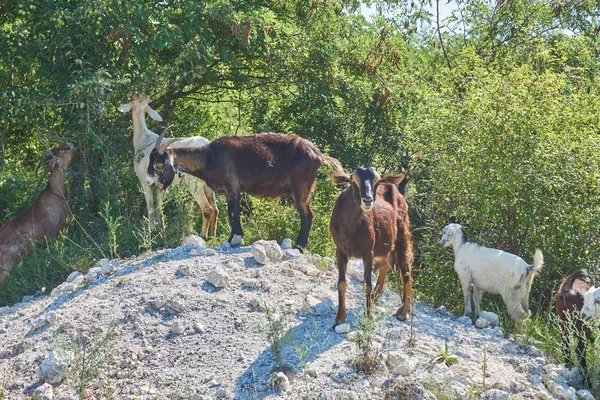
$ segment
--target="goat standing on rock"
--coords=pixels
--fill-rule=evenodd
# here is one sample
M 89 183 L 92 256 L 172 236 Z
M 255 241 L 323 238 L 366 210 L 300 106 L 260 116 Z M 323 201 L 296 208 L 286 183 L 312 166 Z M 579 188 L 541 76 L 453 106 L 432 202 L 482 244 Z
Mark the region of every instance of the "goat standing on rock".
M 134 170 L 142 186 L 147 205 L 148 217 L 152 224 L 156 221 L 160 224 L 161 219 L 160 212 L 160 205 L 164 191 L 156 190 L 156 203 L 155 205 L 153 189 L 146 179 L 146 174 L 148 167 L 151 149 L 159 135 L 149 130 L 146 125 L 145 118 L 146 111 L 155 121 L 162 121 L 162 117 L 149 106 L 149 98 L 145 95 L 140 95 L 127 104 L 121 105 L 118 109 L 123 113 L 132 111 L 134 136 L 133 141 L 135 151 L 134 162 Z M 201 181 L 188 176 L 180 178 L 175 176 L 175 183 L 188 188 L 192 194 L 203 216 L 201 236 L 206 238 L 212 225 L 211 235 L 216 236 L 218 210 L 214 192 Z M 185 138 L 179 138 L 172 141 L 172 147 L 199 147 L 209 144 L 208 140 L 199 136 Z
M 45 246 L 47 240 L 55 238 L 61 229 L 65 227 L 70 213 L 69 207 L 64 196 L 65 170 L 69 165 L 72 159 L 73 144 L 68 144 L 53 149 L 39 164 L 51 158 L 51 173 L 48 184 L 45 189 L 28 209 L 12 220 L 0 227 L 0 282 L 4 281 L 17 263 L 24 257 L 30 253 L 34 245 Z
M 578 358 L 578 363 L 584 374 L 587 374 L 587 365 L 585 355 L 587 344 L 593 341 L 592 333 L 586 322 L 600 317 L 600 288 L 590 287 L 586 280 L 589 276 L 585 270 L 579 270 L 564 279 L 556 295 L 555 304 L 557 314 L 559 318 L 559 325 L 563 338 L 563 354 L 567 362 L 571 359 L 569 343 L 572 338 L 577 340 L 576 354 Z
M 381 176 L 372 168 L 359 167 L 350 175 L 343 174 L 331 175 L 332 181 L 336 184 L 344 184 L 348 185 L 337 198 L 330 222 L 330 231 L 336 246 L 336 253 L 338 272 L 338 310 L 333 327 L 346 321 L 345 297 L 346 287 L 346 270 L 349 257 L 362 258 L 363 262 L 367 312 L 371 309 L 372 302 L 381 295 L 389 267 L 400 270 L 403 284 L 402 305 L 394 314 L 404 321 L 409 310 L 412 296 L 412 288 L 411 265 L 413 257 L 408 209 L 405 199 L 396 186 L 405 179 L 405 173 Z M 374 264 L 379 272 L 374 297 L 371 276 Z
M 295 135 L 267 133 L 257 135 L 225 137 L 218 138 L 206 146 L 198 148 L 168 148 L 173 139 L 161 144 L 162 135 L 156 140 L 156 144 L 151 154 L 147 172 L 149 181 L 159 183 L 166 189 L 180 172 L 202 179 L 213 191 L 227 195 L 228 217 L 232 230 L 228 241 L 233 247 L 241 245 L 243 234 L 240 222 L 240 192 L 262 197 L 274 197 L 287 196 L 292 199 L 301 217 L 301 228 L 295 243 L 301 248 L 306 248 L 313 219 L 313 214 L 309 205 L 310 196 L 314 188 L 318 169 L 324 164 L 330 165 L 336 173 L 343 172 L 343 168 L 337 159 L 323 155 L 316 146 L 307 140 Z
M 446 247 L 452 246 L 455 258 L 454 268 L 458 275 L 462 286 L 465 304 L 465 315 L 471 313 L 471 285 L 473 285 L 473 301 L 475 305 L 475 314 L 478 318 L 480 314 L 480 301 L 483 293 L 487 292 L 501 295 L 509 314 L 519 327 L 530 315 L 528 300 L 532 282 L 536 274 L 541 270 L 543 263 L 543 256 L 540 250 L 536 248 L 532 265 L 527 264 L 523 259 L 515 255 L 500 250 L 484 247 L 467 240 L 466 233 L 460 224 L 448 224 L 444 229 L 440 244 Z

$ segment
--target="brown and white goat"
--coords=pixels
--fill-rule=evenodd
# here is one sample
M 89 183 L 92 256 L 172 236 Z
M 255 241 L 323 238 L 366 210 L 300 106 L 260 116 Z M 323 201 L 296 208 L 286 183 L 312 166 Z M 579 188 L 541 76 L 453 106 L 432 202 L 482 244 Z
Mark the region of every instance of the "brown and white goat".
M 349 256 L 363 259 L 366 301 L 366 310 L 370 310 L 373 300 L 381 295 L 387 272 L 391 266 L 393 270 L 400 270 L 403 286 L 402 305 L 394 315 L 404 320 L 409 310 L 412 294 L 411 264 L 413 260 L 413 256 L 408 209 L 405 199 L 396 186 L 404 180 L 406 174 L 380 176 L 373 168 L 358 167 L 352 174 L 331 174 L 332 181 L 336 184 L 349 184 L 336 199 L 330 223 L 330 231 L 336 246 L 336 256 L 339 275 L 338 280 L 338 295 L 339 303 L 334 325 L 345 322 L 346 316 L 345 298 L 346 286 L 346 269 Z M 371 276 L 375 262 L 375 270 L 379 270 L 374 297 Z
M 157 139 L 155 147 L 152 151 L 147 172 L 149 181 L 159 182 L 164 188 L 169 186 L 176 175 L 183 173 L 192 175 L 203 180 L 215 192 L 227 195 L 228 219 L 232 230 L 229 240 L 232 246 L 239 246 L 242 242 L 243 233 L 240 221 L 240 192 L 262 197 L 275 197 L 286 196 L 292 199 L 301 217 L 301 228 L 296 240 L 296 245 L 301 248 L 306 248 L 313 219 L 313 214 L 309 205 L 310 196 L 314 188 L 318 169 L 324 164 L 328 164 L 338 173 L 343 173 L 343 168 L 337 159 L 323 155 L 316 146 L 307 140 L 295 135 L 267 133 L 258 135 L 222 137 L 201 148 L 168 148 L 170 140 L 161 144 L 162 136 Z
M 61 229 L 65 227 L 70 211 L 64 195 L 65 170 L 69 165 L 72 159 L 73 145 L 69 143 L 52 150 L 39 164 L 51 157 L 51 172 L 48 185 L 29 208 L 14 219 L 0 227 L 0 283 L 4 280 L 20 260 L 31 252 L 33 245 L 44 246 L 48 240 L 56 237 Z
M 146 179 L 150 153 L 159 135 L 147 128 L 145 120 L 146 112 L 153 120 L 162 121 L 162 117 L 149 106 L 149 97 L 143 94 L 136 97 L 129 103 L 121 105 L 118 110 L 124 113 L 131 111 L 133 122 L 133 143 L 135 152 L 134 161 L 134 170 L 141 184 L 146 201 L 149 221 L 161 223 L 160 206 L 164 192 L 156 189 L 156 203 L 153 189 Z M 201 181 L 188 176 L 180 178 L 176 176 L 175 183 L 188 189 L 192 195 L 203 216 L 203 221 L 200 235 L 206 239 L 210 231 L 212 236 L 216 235 L 218 211 L 214 192 Z M 198 147 L 206 145 L 210 142 L 206 138 L 199 136 L 180 138 L 171 142 L 171 147 Z
M 589 276 L 585 270 L 579 270 L 565 278 L 557 292 L 555 306 L 557 314 L 559 318 L 559 325 L 563 338 L 563 354 L 567 363 L 570 359 L 569 342 L 572 337 L 577 341 L 576 354 L 578 358 L 578 363 L 584 374 L 587 374 L 587 365 L 585 355 L 587 343 L 591 343 L 593 340 L 592 332 L 586 322 L 596 318 L 600 315 L 600 290 L 590 286 L 585 280 Z

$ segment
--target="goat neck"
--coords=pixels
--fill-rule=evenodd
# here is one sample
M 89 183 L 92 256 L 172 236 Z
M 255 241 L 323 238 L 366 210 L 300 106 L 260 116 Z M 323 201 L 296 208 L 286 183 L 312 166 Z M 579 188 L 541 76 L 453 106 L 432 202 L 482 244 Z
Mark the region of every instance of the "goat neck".
M 177 171 L 187 173 L 201 178 L 205 177 L 207 160 L 204 148 L 172 148 L 165 150 L 174 167 L 176 167 Z
M 463 246 L 468 243 L 466 239 L 462 230 L 458 230 L 452 239 L 452 246 L 454 254 L 457 254 L 458 250 Z
M 155 140 L 158 135 L 148 129 L 146 124 L 145 117 L 145 111 L 138 107 L 132 111 L 133 127 L 133 144 L 135 149 L 138 150 L 140 146 L 145 144 L 152 139 Z
M 48 184 L 46 190 L 50 191 L 64 197 L 64 192 L 65 172 L 63 167 L 60 162 L 55 162 L 52 169 Z

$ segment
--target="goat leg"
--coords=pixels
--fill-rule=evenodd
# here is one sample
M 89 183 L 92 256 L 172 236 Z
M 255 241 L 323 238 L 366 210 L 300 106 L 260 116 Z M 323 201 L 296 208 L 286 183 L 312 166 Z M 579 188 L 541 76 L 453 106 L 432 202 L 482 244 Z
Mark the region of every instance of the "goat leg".
M 336 258 L 338 269 L 339 276 L 338 277 L 338 309 L 333 326 L 334 329 L 336 325 L 345 322 L 346 316 L 345 300 L 346 284 L 346 270 L 348 259 L 347 255 L 337 249 L 336 254 Z
M 366 299 L 366 312 L 370 317 L 370 312 L 372 307 L 373 297 L 372 275 L 373 265 L 373 251 L 367 256 L 363 257 L 364 275 L 364 288 Z
M 240 221 L 240 199 L 239 192 L 232 194 L 228 196 L 227 200 L 228 210 L 228 218 L 231 228 L 231 233 L 229 239 L 229 241 L 232 247 L 239 247 L 242 243 L 243 233 Z

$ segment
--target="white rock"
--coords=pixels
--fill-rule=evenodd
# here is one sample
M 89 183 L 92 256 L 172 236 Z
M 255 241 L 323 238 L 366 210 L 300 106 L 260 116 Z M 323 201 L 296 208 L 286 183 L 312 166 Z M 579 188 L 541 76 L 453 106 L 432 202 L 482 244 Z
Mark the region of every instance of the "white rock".
M 407 357 L 406 353 L 402 351 L 391 351 L 387 357 L 387 362 L 386 362 L 390 372 L 395 375 L 408 376 L 413 372 L 414 368 L 414 362 Z
M 223 242 L 221 248 L 223 249 L 221 250 L 227 251 L 231 250 L 231 245 L 227 240 Z
M 273 240 L 260 240 L 254 243 L 261 245 L 265 250 L 267 257 L 272 260 L 281 260 L 283 256 L 282 250 L 277 242 Z
M 66 282 L 73 282 L 74 279 L 80 276 L 83 276 L 83 273 L 79 271 L 74 271 L 67 277 Z
M 296 259 L 300 257 L 301 257 L 302 254 L 299 249 L 286 249 L 284 253 L 284 260 Z
M 32 322 L 30 332 L 33 332 L 43 328 L 44 327 L 49 324 L 49 322 L 45 317 L 42 317 L 38 318 Z
M 82 286 L 84 284 L 85 280 L 85 276 L 83 274 L 76 276 L 70 283 L 76 288 L 78 288 Z
M 473 325 L 471 318 L 467 316 L 462 316 L 457 319 L 457 323 L 458 323 L 465 326 L 469 326 L 469 327 Z
M 322 273 L 321 272 L 317 267 L 312 264 L 307 264 L 305 274 L 309 276 L 318 276 Z
M 582 389 L 583 390 L 578 390 L 576 393 L 578 399 L 581 400 L 594 400 L 594 397 L 590 391 Z
M 486 319 L 481 317 L 477 319 L 475 323 L 475 326 L 480 329 L 488 328 L 490 325 L 489 321 Z
M 293 243 L 291 239 L 289 238 L 285 238 L 282 242 L 280 247 L 281 247 L 282 250 L 285 250 L 292 249 L 293 245 Z
M 327 297 L 322 300 L 320 300 L 308 294 L 304 299 L 302 307 L 300 311 L 316 315 L 322 315 L 326 314 L 330 312 L 333 306 L 333 301 L 331 298 Z
M 166 311 L 172 314 L 181 313 L 184 309 L 185 306 L 183 302 L 177 299 L 168 299 L 170 300 L 166 301 L 165 306 Z
M 208 248 L 204 249 L 194 249 L 190 250 L 189 254 L 192 256 L 216 256 L 217 254 L 216 250 L 215 250 L 211 248 Z
M 229 397 L 228 391 L 224 388 L 220 387 L 215 393 L 215 397 L 218 399 L 226 398 Z
M 184 239 L 183 245 L 189 245 L 194 246 L 200 248 L 204 248 L 205 246 L 205 240 L 200 237 L 196 235 L 190 235 Z
M 205 327 L 202 323 L 198 322 L 197 321 L 194 325 L 194 330 L 198 333 L 204 333 L 205 331 Z
M 86 274 L 86 278 L 89 282 L 93 282 L 97 280 L 100 276 L 101 272 L 101 268 L 99 267 L 93 267 L 89 269 Z
M 251 249 L 251 253 L 253 256 L 256 262 L 263 265 L 267 264 L 269 262 L 269 258 L 267 257 L 266 250 L 263 246 L 257 243 L 256 243 L 252 245 Z
M 548 390 L 555 398 L 569 400 L 577 400 L 576 390 L 567 386 L 562 385 L 552 381 L 547 386 Z
M 218 266 L 207 273 L 206 279 L 209 283 L 218 288 L 224 288 L 228 283 L 229 277 L 221 267 Z
M 106 259 L 102 259 L 98 261 L 97 261 L 95 265 L 95 267 L 100 267 L 100 274 L 103 275 L 110 275 L 117 271 L 115 266 L 110 260 Z
M 153 298 L 148 301 L 148 302 L 151 306 L 153 308 L 157 310 L 161 310 L 160 309 L 165 306 L 165 302 L 163 299 L 157 298 Z
M 495 326 L 499 326 L 499 316 L 496 314 L 492 312 L 486 311 L 482 311 L 480 314 L 480 318 L 482 318 L 488 321 L 490 326 L 495 327 Z
M 179 266 L 178 271 L 181 275 L 186 276 L 190 276 L 192 275 L 191 266 L 187 264 L 183 264 Z
M 59 349 L 50 352 L 50 353 L 42 363 L 36 370 L 36 372 L 41 381 L 51 384 L 56 384 L 62 381 L 67 375 L 69 365 L 73 356 L 71 352 Z
M 501 390 L 496 389 L 492 389 L 487 391 L 480 397 L 483 400 L 510 400 L 511 397 L 509 393 Z
M 215 378 L 211 380 L 210 385 L 211 386 L 218 386 L 222 385 L 222 384 L 224 380 L 222 376 L 216 376 Z
M 243 286 L 249 288 L 256 289 L 260 289 L 261 285 L 260 281 L 258 279 L 252 278 L 242 278 L 240 281 L 242 285 Z
M 289 385 L 290 385 L 288 377 L 282 372 L 276 372 L 278 373 L 272 372 L 269 378 L 269 384 L 272 388 L 276 388 L 280 389 L 286 393 L 289 389 Z
M 543 381 L 541 376 L 539 375 L 531 375 L 530 377 L 529 375 L 528 381 L 534 386 L 542 383 Z
M 441 315 L 445 315 L 447 314 L 447 310 L 445 306 L 441 305 L 443 306 L 438 307 L 436 310 L 437 313 Z
M 344 323 L 337 325 L 335 328 L 336 333 L 341 334 L 346 334 L 350 332 L 350 325 L 347 323 Z
M 180 335 L 184 333 L 185 331 L 185 326 L 182 321 L 178 320 L 175 320 L 171 325 L 171 332 L 173 332 L 175 334 Z
M 54 393 L 53 388 L 50 384 L 46 383 L 44 383 L 35 389 L 32 396 L 33 400 L 53 400 L 54 398 Z
M 57 324 L 58 320 L 58 314 L 54 311 L 49 311 L 46 315 L 45 317 L 48 322 L 52 325 L 53 325 Z
M 364 274 L 353 267 L 347 266 L 347 269 L 346 274 L 359 282 L 363 282 L 364 280 Z
M 457 381 L 453 381 L 449 382 L 449 388 L 451 393 L 457 398 L 462 399 L 466 398 L 469 391 L 466 385 Z

